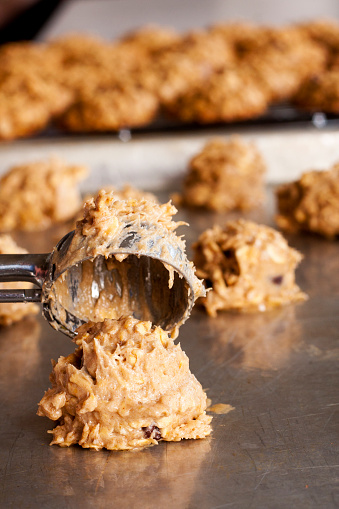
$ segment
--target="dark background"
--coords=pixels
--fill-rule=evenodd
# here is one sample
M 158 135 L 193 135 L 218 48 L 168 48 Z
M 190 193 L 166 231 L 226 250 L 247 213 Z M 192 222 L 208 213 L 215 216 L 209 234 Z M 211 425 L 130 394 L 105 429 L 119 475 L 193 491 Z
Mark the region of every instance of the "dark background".
M 11 42 L 33 39 L 42 27 L 61 3 L 66 3 L 68 0 L 40 0 L 36 1 L 32 0 L 27 2 L 18 1 L 3 2 L 0 13 L 0 44 Z

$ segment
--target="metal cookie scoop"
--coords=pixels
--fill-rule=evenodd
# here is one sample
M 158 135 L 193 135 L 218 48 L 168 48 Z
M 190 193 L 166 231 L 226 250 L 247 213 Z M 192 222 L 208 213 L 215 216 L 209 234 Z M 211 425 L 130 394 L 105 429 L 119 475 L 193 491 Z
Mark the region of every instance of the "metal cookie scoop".
M 136 231 L 135 224 L 126 222 L 122 230 L 122 234 L 115 238 L 105 255 L 92 256 L 88 238 L 75 231 L 69 233 L 61 239 L 52 252 L 47 254 L 0 255 L 0 282 L 29 281 L 38 287 L 33 289 L 14 290 L 0 289 L 0 302 L 41 302 L 43 306 L 43 314 L 52 327 L 72 337 L 77 327 L 88 321 L 101 321 L 105 318 L 118 318 L 123 315 L 131 315 L 142 320 L 148 320 L 168 331 L 172 331 L 187 319 L 196 298 L 205 293 L 202 284 L 195 276 L 193 267 L 187 259 L 182 242 L 173 232 L 168 238 L 163 238 L 163 229 L 152 223 L 142 223 Z

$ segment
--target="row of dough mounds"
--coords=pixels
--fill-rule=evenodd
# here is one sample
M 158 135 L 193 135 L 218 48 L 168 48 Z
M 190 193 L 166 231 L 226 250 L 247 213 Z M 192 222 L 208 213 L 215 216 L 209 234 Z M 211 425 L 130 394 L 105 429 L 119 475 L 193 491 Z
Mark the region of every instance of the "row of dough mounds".
M 339 113 L 339 25 L 331 21 L 314 21 L 308 23 L 277 28 L 242 23 L 220 24 L 182 34 L 168 28 L 145 27 L 114 41 L 106 41 L 87 35 L 70 35 L 45 43 L 17 43 L 5 45 L 0 49 L 0 139 L 11 139 L 29 135 L 44 129 L 53 119 L 61 129 L 80 132 L 107 131 L 146 125 L 153 121 L 160 112 L 185 122 L 228 122 L 261 116 L 273 102 L 289 100 L 301 108 Z
M 175 202 L 189 207 L 220 212 L 226 212 L 236 210 L 248 210 L 261 206 L 265 198 L 265 181 L 266 165 L 256 146 L 252 143 L 246 143 L 239 137 L 235 136 L 228 140 L 220 139 L 212 139 L 190 160 L 183 184 L 182 193 L 173 196 Z M 281 229 L 291 232 L 306 231 L 316 233 L 332 239 L 339 235 L 339 163 L 335 163 L 328 171 L 312 170 L 304 173 L 297 181 L 288 183 L 278 186 L 276 190 L 277 208 L 276 222 Z
M 204 278 L 206 287 L 211 289 L 201 301 L 209 315 L 215 316 L 219 310 L 263 310 L 295 301 L 304 301 L 307 297 L 295 283 L 295 270 L 303 256 L 290 247 L 280 233 L 269 227 L 241 219 L 227 222 L 223 226 L 217 225 L 203 232 L 193 247 L 198 276 Z M 190 207 L 222 212 L 250 209 L 260 205 L 263 201 L 265 164 L 256 147 L 252 144 L 246 145 L 239 137 L 228 140 L 211 140 L 189 163 L 181 195 L 174 197 L 178 202 Z M 339 235 L 339 165 L 335 165 L 327 171 L 312 170 L 303 174 L 299 180 L 278 186 L 276 190 L 277 214 L 275 219 L 279 227 L 288 232 L 298 232 L 303 231 L 317 234 L 333 240 Z

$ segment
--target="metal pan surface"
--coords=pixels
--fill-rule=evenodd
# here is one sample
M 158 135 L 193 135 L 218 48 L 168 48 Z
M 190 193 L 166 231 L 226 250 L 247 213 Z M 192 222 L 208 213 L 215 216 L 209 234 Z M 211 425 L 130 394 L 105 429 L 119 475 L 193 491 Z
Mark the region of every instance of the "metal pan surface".
M 0 331 L 0 469 L 0 506 L 4 508 L 131 508 L 273 508 L 338 507 L 339 500 L 339 244 L 313 236 L 289 236 L 289 243 L 306 255 L 297 273 L 297 281 L 310 297 L 309 301 L 264 313 L 238 314 L 221 314 L 215 319 L 208 318 L 202 310 L 196 308 L 180 332 L 179 341 L 189 357 L 191 369 L 202 384 L 213 404 L 224 403 L 232 405 L 235 409 L 226 415 L 214 415 L 212 436 L 204 440 L 164 443 L 143 451 L 133 452 L 90 451 L 75 447 L 65 449 L 48 445 L 50 438 L 46 432 L 54 423 L 36 416 L 38 402 L 49 385 L 50 361 L 75 349 L 69 338 L 52 330 L 42 317 L 32 317 Z M 240 214 L 219 215 L 183 211 L 179 217 L 192 225 L 185 229 L 188 247 L 203 229 Z M 31 251 L 47 252 L 65 232 L 62 227 L 35 236 L 17 235 L 16 240 Z M 273 226 L 273 203 L 271 190 L 267 208 L 242 216 Z

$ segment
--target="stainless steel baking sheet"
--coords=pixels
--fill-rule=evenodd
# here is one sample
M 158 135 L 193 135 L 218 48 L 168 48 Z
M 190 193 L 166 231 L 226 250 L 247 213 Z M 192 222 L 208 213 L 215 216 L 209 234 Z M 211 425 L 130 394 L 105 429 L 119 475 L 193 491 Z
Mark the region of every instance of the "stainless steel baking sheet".
M 52 330 L 42 318 L 28 318 L 10 327 L 0 329 L 0 465 L 1 471 L 0 506 L 4 508 L 163 508 L 329 508 L 339 506 L 339 314 L 339 244 L 313 236 L 289 236 L 290 244 L 303 252 L 305 257 L 297 273 L 298 284 L 311 296 L 308 302 L 264 313 L 238 314 L 221 314 L 215 319 L 208 318 L 202 310 L 196 308 L 188 322 L 181 329 L 179 340 L 190 359 L 191 369 L 202 384 L 213 403 L 227 403 L 236 408 L 227 415 L 214 415 L 212 436 L 204 440 L 164 443 L 144 451 L 132 452 L 89 451 L 76 447 L 65 449 L 48 445 L 50 437 L 45 432 L 54 425 L 47 418 L 36 417 L 37 403 L 49 386 L 50 360 L 74 350 L 70 339 Z M 179 217 L 192 225 L 186 231 L 188 246 L 201 231 L 215 222 L 221 223 L 240 214 L 221 215 L 183 211 Z M 34 252 L 49 250 L 64 233 L 64 227 L 46 233 L 15 236 L 18 242 Z M 273 224 L 273 190 L 269 190 L 270 197 L 266 208 L 244 216 L 268 224 Z

